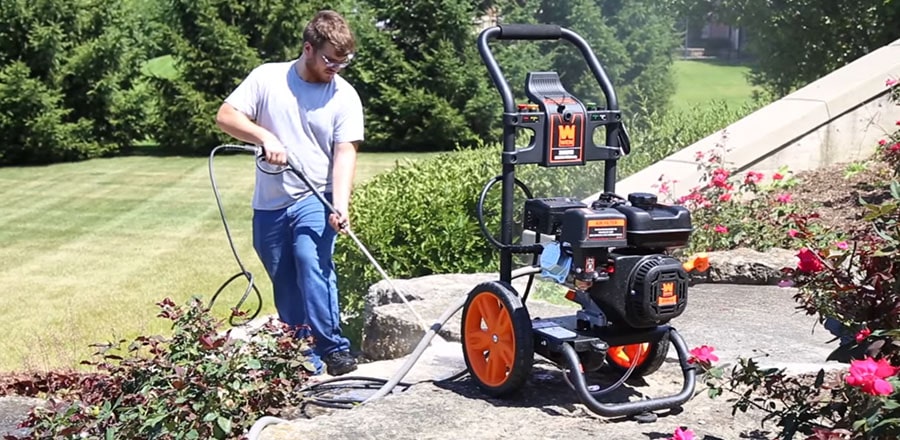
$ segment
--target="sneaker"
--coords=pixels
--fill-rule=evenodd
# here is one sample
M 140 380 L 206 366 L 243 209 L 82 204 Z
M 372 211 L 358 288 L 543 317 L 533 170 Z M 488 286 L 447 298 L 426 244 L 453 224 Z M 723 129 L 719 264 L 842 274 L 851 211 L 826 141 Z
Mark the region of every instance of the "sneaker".
M 357 360 L 351 355 L 349 351 L 337 351 L 326 355 L 323 359 L 327 367 L 327 373 L 332 376 L 340 376 L 351 372 L 357 369 Z

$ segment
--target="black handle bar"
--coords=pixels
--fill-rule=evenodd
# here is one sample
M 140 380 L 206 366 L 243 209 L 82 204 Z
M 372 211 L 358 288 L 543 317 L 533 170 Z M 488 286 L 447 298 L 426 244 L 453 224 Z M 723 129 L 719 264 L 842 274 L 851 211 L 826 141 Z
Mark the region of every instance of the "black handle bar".
M 498 26 L 500 30 L 496 38 L 499 40 L 558 40 L 562 35 L 562 29 L 559 25 L 539 24 L 510 24 L 508 25 L 502 25 Z
M 492 38 L 500 40 L 550 40 L 563 39 L 568 41 L 579 49 L 600 86 L 606 98 L 606 109 L 615 111 L 619 109 L 616 94 L 609 79 L 597 58 L 585 40 L 578 34 L 568 29 L 556 25 L 540 24 L 511 24 L 491 27 L 481 32 L 478 38 L 478 50 L 488 70 L 490 77 L 501 94 L 505 112 L 512 113 L 517 112 L 513 94 L 487 42 Z

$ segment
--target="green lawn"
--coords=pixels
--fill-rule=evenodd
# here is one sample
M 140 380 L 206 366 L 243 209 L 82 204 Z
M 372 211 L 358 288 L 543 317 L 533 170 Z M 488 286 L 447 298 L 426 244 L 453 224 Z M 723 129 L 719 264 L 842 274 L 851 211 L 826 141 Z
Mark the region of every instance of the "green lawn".
M 737 107 L 745 103 L 749 103 L 752 99 L 753 87 L 748 83 L 747 78 L 749 67 L 708 60 L 676 60 L 673 69 L 675 77 L 676 89 L 672 102 L 673 110 L 679 111 L 706 105 L 712 100 L 724 101 L 730 106 Z
M 181 305 L 193 294 L 208 299 L 227 278 L 237 271 L 218 213 L 208 177 L 206 158 L 134 156 L 37 167 L 0 167 L 0 258 L 5 263 L 0 269 L 0 284 L 5 288 L 0 300 L 0 318 L 6 330 L 0 336 L 0 370 L 41 369 L 75 365 L 92 353 L 87 344 L 166 332 L 165 321 L 156 318 L 156 303 L 169 295 Z M 253 251 L 250 236 L 250 199 L 253 182 L 253 157 L 232 155 L 216 157 L 215 173 L 238 251 L 250 271 L 259 278 L 265 313 L 274 312 L 268 280 Z M 361 154 L 358 173 L 361 181 L 404 160 L 414 160 L 429 154 Z M 216 315 L 224 318 L 243 292 L 244 285 L 235 285 L 217 300 Z

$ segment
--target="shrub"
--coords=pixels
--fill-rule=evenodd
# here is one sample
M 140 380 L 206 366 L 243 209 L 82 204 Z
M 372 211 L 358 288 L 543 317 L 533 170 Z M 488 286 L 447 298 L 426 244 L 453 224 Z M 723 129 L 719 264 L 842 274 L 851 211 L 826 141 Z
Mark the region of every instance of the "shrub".
M 87 120 L 80 120 L 76 123 L 66 122 L 67 116 L 72 112 L 61 105 L 63 96 L 60 90 L 49 87 L 37 79 L 31 77 L 31 71 L 24 63 L 15 62 L 0 68 L 0 165 L 6 165 L 28 163 L 46 163 L 62 160 L 74 160 L 95 156 L 105 152 L 98 143 L 90 140 L 90 126 Z
M 167 299 L 160 303 L 160 317 L 173 321 L 173 336 L 168 339 L 158 336 L 140 336 L 126 346 L 123 342 L 100 345 L 96 361 L 84 362 L 98 373 L 61 377 L 52 374 L 40 385 L 31 380 L 5 386 L 9 389 L 49 393 L 49 405 L 36 408 L 24 424 L 32 430 L 32 438 L 47 439 L 118 438 L 197 439 L 239 438 L 259 418 L 298 401 L 303 397 L 297 392 L 312 366 L 306 364 L 307 340 L 293 338 L 294 331 L 272 321 L 258 331 L 250 343 L 230 338 L 230 331 L 223 334 L 217 332 L 219 324 L 195 298 L 182 308 Z
M 834 233 L 827 233 L 815 221 L 810 221 L 815 215 L 802 215 L 797 204 L 792 200 L 791 189 L 800 182 L 784 167 L 768 176 L 752 170 L 739 176 L 735 175 L 734 170 L 726 167 L 724 158 L 727 153 L 725 146 L 721 143 L 707 152 L 698 152 L 695 159 L 702 171 L 700 185 L 692 188 L 688 194 L 672 202 L 682 205 L 691 210 L 694 230 L 687 252 L 699 252 L 734 249 L 744 247 L 765 251 L 774 247 L 790 248 L 798 246 L 798 229 L 802 225 L 807 237 L 816 237 L 821 240 L 834 239 Z M 662 177 L 658 188 L 661 193 L 668 194 L 675 183 Z
M 485 243 L 475 219 L 475 205 L 482 187 L 487 180 L 498 172 L 499 148 L 488 147 L 441 154 L 423 161 L 408 164 L 378 175 L 355 189 L 351 213 L 351 228 L 389 275 L 396 277 L 416 277 L 434 273 L 482 271 L 488 269 L 495 260 L 493 250 Z M 352 313 L 360 310 L 367 288 L 381 277 L 349 238 L 341 237 L 337 242 L 335 256 L 344 308 Z

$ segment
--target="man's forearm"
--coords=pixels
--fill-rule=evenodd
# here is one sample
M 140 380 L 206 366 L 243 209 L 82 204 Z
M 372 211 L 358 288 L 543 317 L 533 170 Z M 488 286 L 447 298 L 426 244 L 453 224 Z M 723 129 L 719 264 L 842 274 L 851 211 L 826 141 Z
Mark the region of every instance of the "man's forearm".
M 218 127 L 224 132 L 236 138 L 249 143 L 260 145 L 264 145 L 268 142 L 271 142 L 275 137 L 272 133 L 255 123 L 242 113 L 226 103 L 221 105 L 216 116 L 216 122 Z
M 350 195 L 351 195 L 356 165 L 357 153 L 355 144 L 351 143 L 343 143 L 335 145 L 334 154 L 332 192 L 333 190 L 333 203 L 336 209 L 344 214 L 348 214 Z

